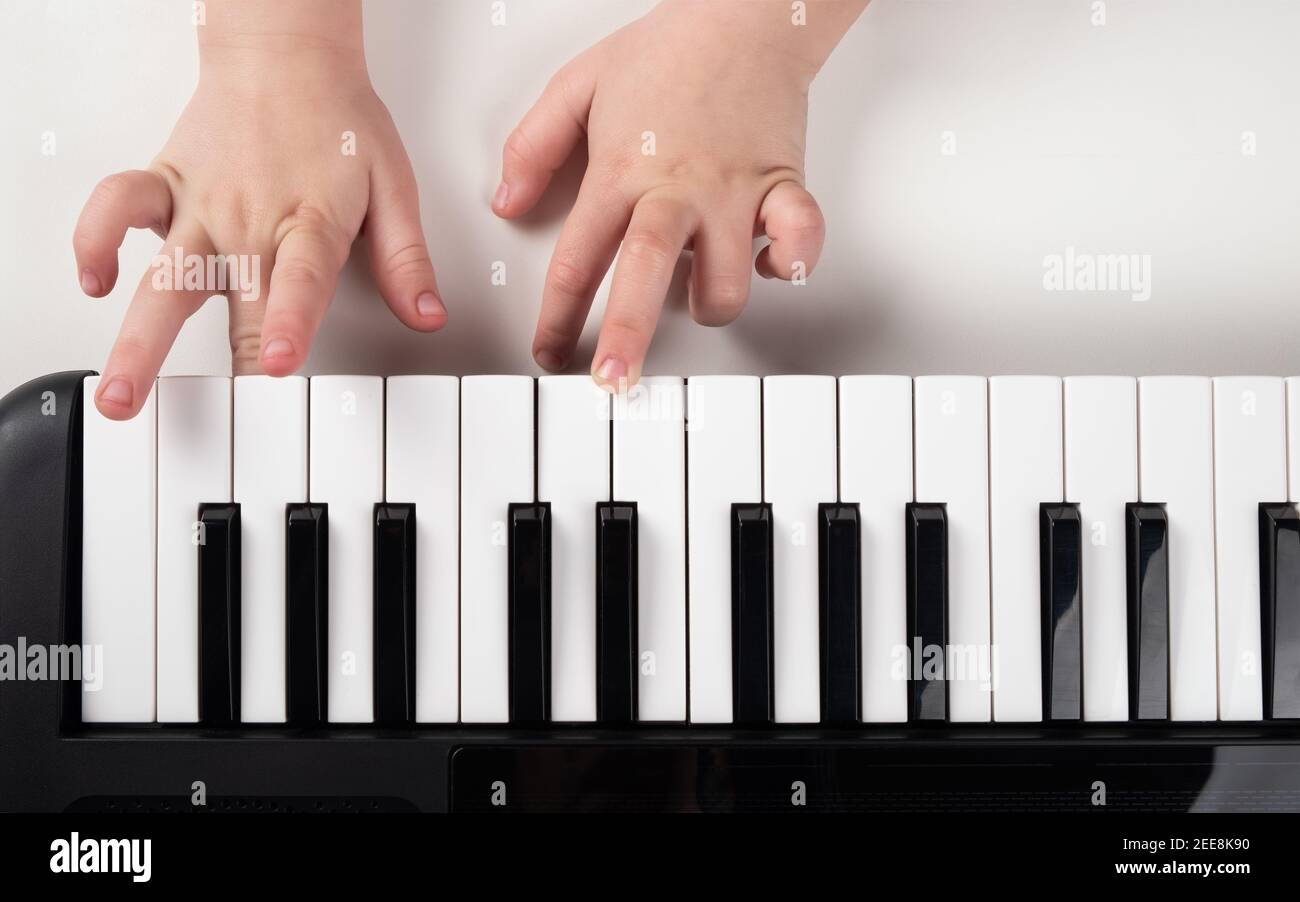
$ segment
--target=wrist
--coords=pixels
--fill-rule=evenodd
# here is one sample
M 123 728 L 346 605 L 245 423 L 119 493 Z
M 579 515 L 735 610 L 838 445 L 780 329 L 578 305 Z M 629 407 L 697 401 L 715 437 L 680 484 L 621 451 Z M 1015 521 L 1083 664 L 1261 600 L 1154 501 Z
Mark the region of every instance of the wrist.
M 809 0 L 797 5 L 791 0 L 662 0 L 652 14 L 679 17 L 690 23 L 692 29 L 705 29 L 717 35 L 721 46 L 738 48 L 744 52 L 767 54 L 771 63 L 782 65 L 807 87 L 820 70 L 844 34 L 865 8 L 869 0 Z
M 365 62 L 360 0 L 277 0 L 271 4 L 260 0 L 207 0 L 205 20 L 197 26 L 201 81 L 216 81 L 229 90 L 309 96 L 369 83 Z

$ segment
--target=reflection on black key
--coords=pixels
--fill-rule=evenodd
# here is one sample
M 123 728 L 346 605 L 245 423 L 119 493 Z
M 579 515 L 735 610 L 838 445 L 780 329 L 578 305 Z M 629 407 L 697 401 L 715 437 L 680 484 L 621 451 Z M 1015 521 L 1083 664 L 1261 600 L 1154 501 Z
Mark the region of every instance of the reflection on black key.
M 551 681 L 551 524 L 549 503 L 515 503 L 509 505 L 509 590 L 509 676 L 510 722 L 522 724 L 540 724 L 550 719 Z
M 859 508 L 857 504 L 823 503 L 819 505 L 819 554 L 820 678 L 822 723 L 849 724 L 859 722 L 860 652 L 861 544 Z
M 374 719 L 379 725 L 413 723 L 415 714 L 415 647 L 416 513 L 415 504 L 375 504 L 374 551 Z
M 1126 526 L 1128 582 L 1127 603 L 1128 609 L 1129 715 L 1131 720 L 1167 720 L 1169 716 L 1169 593 L 1168 557 L 1168 521 L 1163 503 L 1131 503 L 1126 504 Z
M 198 549 L 199 560 L 198 569 L 200 721 L 206 725 L 227 726 L 240 722 L 241 633 L 240 608 L 241 577 L 240 554 L 240 508 L 238 504 L 200 504 L 199 518 L 203 540 Z
M 741 725 L 765 725 L 773 722 L 773 539 L 771 505 L 764 503 L 733 503 L 731 510 L 733 721 Z
M 1263 697 L 1265 718 L 1300 718 L 1300 514 L 1293 503 L 1260 504 L 1259 513 L 1261 559 L 1261 630 L 1263 661 Z
M 328 505 L 303 503 L 287 505 L 286 548 L 286 599 L 287 717 L 290 725 L 309 726 L 322 724 L 327 717 L 328 592 Z
M 906 507 L 906 576 L 908 637 L 910 642 L 908 704 L 909 721 L 943 721 L 947 719 L 946 673 L 948 588 L 946 507 L 941 503 L 909 503 Z
M 1082 716 L 1082 658 L 1081 521 L 1077 504 L 1043 503 L 1040 507 L 1040 575 L 1041 591 L 1043 716 L 1047 720 L 1080 720 Z
M 627 725 L 636 721 L 638 684 L 637 664 L 638 616 L 637 508 L 635 503 L 601 502 L 596 505 L 597 559 L 597 721 L 603 725 Z

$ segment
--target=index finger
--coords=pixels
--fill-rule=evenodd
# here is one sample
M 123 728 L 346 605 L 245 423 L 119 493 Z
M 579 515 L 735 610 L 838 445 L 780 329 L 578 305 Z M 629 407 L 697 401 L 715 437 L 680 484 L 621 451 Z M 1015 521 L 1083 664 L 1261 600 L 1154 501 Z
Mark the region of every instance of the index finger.
M 694 230 L 698 218 L 691 207 L 668 194 L 647 194 L 636 204 L 620 252 L 592 367 L 593 378 L 606 389 L 615 391 L 635 384 L 638 379 L 681 253 Z
M 123 420 L 136 416 L 148 395 L 153 383 L 185 320 L 194 313 L 213 292 L 175 288 L 183 283 L 183 273 L 174 271 L 174 259 L 211 254 L 211 246 L 201 229 L 195 225 L 173 229 L 159 254 L 143 276 L 127 311 L 103 372 L 95 398 L 96 407 L 108 419 Z

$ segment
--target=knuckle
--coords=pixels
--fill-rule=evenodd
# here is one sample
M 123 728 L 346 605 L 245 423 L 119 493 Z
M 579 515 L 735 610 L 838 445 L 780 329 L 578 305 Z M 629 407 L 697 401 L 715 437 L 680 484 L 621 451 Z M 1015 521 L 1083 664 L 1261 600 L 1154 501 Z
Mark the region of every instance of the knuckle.
M 658 273 L 675 265 L 680 252 L 670 240 L 661 233 L 648 227 L 631 228 L 625 236 L 621 252 L 625 260 L 638 268 Z
M 231 330 L 229 339 L 232 359 L 232 364 L 237 372 L 247 372 L 251 369 L 256 369 L 260 358 L 261 342 L 260 332 L 256 329 L 248 328 L 238 328 Z
M 79 257 L 83 257 L 100 252 L 103 242 L 92 231 L 79 224 L 74 231 L 72 241 L 75 254 Z
M 581 121 L 581 104 L 575 101 L 580 92 L 581 70 L 579 64 L 581 57 L 571 61 L 556 71 L 546 86 L 544 95 L 553 97 L 556 105 L 566 115 Z
M 153 354 L 153 343 L 143 334 L 134 330 L 120 332 L 115 341 L 110 355 L 114 368 L 123 367 L 133 370 L 145 366 Z
M 533 341 L 533 348 L 534 354 L 540 349 L 549 349 L 554 350 L 567 349 L 571 350 L 576 340 L 574 336 L 553 324 L 539 322 Z
M 270 218 L 270 212 L 264 202 L 242 190 L 224 183 L 202 188 L 197 191 L 196 206 L 210 218 L 214 236 L 222 236 L 234 244 L 242 244 L 261 231 Z
M 328 282 L 328 278 L 318 263 L 302 258 L 293 259 L 278 261 L 273 272 L 273 278 L 277 283 L 297 286 L 309 289 L 322 289 Z
M 615 148 L 602 151 L 593 166 L 589 168 L 589 176 L 593 178 L 594 184 L 604 191 L 621 194 L 624 186 L 633 180 L 635 175 L 642 170 L 645 158 L 637 150 L 630 148 Z
M 301 230 L 322 235 L 330 235 L 336 230 L 332 219 L 327 213 L 317 205 L 306 202 L 300 202 L 282 220 L 280 226 L 282 231 L 295 230 Z
M 513 129 L 506 141 L 505 148 L 508 155 L 517 161 L 526 164 L 531 164 L 536 158 L 536 151 L 533 144 L 524 131 L 522 125 Z
M 98 182 L 92 194 L 101 204 L 114 204 L 129 197 L 131 193 L 131 180 L 126 174 L 118 172 L 104 177 Z
M 702 282 L 696 318 L 701 325 L 725 325 L 734 321 L 742 312 L 747 303 L 749 291 L 748 280 L 730 276 L 708 278 Z
M 643 343 L 652 330 L 652 324 L 648 318 L 632 311 L 622 311 L 607 314 L 603 326 L 604 337 L 609 338 L 613 344 L 618 345 Z
M 388 254 L 383 267 L 384 271 L 393 277 L 414 276 L 424 277 L 432 268 L 432 263 L 425 245 L 419 242 L 411 242 L 400 247 Z
M 784 213 L 782 225 L 785 231 L 791 235 L 814 238 L 819 238 L 824 232 L 824 219 L 818 205 L 810 199 L 804 199 L 793 205 Z
M 574 61 L 570 61 L 556 71 L 548 81 L 544 91 L 544 95 L 553 95 L 567 104 L 575 78 L 576 71 L 574 67 Z
M 565 299 L 577 299 L 585 297 L 589 286 L 590 280 L 585 270 L 567 259 L 556 258 L 551 264 L 547 282 L 553 293 Z
M 101 179 L 92 192 L 87 202 L 83 213 L 74 230 L 73 245 L 77 253 L 98 251 L 105 240 L 101 235 L 111 227 L 110 222 L 114 217 L 113 213 L 130 195 L 130 179 L 122 173 L 115 173 Z

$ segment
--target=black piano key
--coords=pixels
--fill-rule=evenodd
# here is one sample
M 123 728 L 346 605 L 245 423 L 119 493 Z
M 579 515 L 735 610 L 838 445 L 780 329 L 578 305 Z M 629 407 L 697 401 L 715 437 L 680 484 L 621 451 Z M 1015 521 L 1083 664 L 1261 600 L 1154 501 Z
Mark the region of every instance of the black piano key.
M 516 503 L 509 505 L 508 555 L 509 559 L 508 595 L 509 627 L 509 692 L 510 722 L 520 724 L 540 724 L 550 719 L 551 684 L 551 524 L 549 503 Z
M 850 724 L 860 720 L 860 642 L 861 542 L 859 509 L 857 504 L 823 503 L 819 505 L 819 564 L 820 678 L 822 722 L 828 724 Z
M 415 649 L 416 509 L 414 504 L 378 503 L 374 509 L 374 568 L 373 683 L 374 721 L 381 725 L 409 724 L 415 721 Z
M 764 503 L 734 503 L 731 508 L 731 543 L 733 719 L 736 724 L 749 726 L 773 723 L 773 527 L 771 505 Z
M 1169 612 L 1168 521 L 1163 504 L 1130 502 L 1126 506 L 1128 641 L 1129 716 L 1131 720 L 1169 720 Z
M 199 666 L 199 718 L 204 725 L 229 726 L 240 722 L 241 622 L 240 506 L 236 503 L 200 504 L 199 512 L 203 541 L 198 548 Z
M 596 504 L 597 560 L 596 586 L 597 606 L 597 719 L 601 725 L 629 725 L 637 720 L 638 680 L 638 587 L 637 508 L 635 503 L 601 502 Z
M 296 503 L 287 506 L 286 528 L 286 643 L 287 717 L 290 724 L 297 726 L 319 725 L 327 721 L 328 589 L 328 505 Z
M 1300 719 L 1300 514 L 1293 503 L 1260 504 L 1259 513 L 1261 563 L 1261 630 L 1263 669 L 1263 717 L 1270 719 Z
M 1040 506 L 1040 574 L 1041 592 L 1043 716 L 1045 720 L 1073 721 L 1082 720 L 1082 597 L 1081 574 L 1082 550 L 1081 521 L 1077 504 L 1043 502 Z
M 948 713 L 946 677 L 948 618 L 947 526 L 945 505 L 932 503 L 908 503 L 906 507 L 906 577 L 908 637 L 910 644 L 908 700 L 909 721 L 946 721 Z

